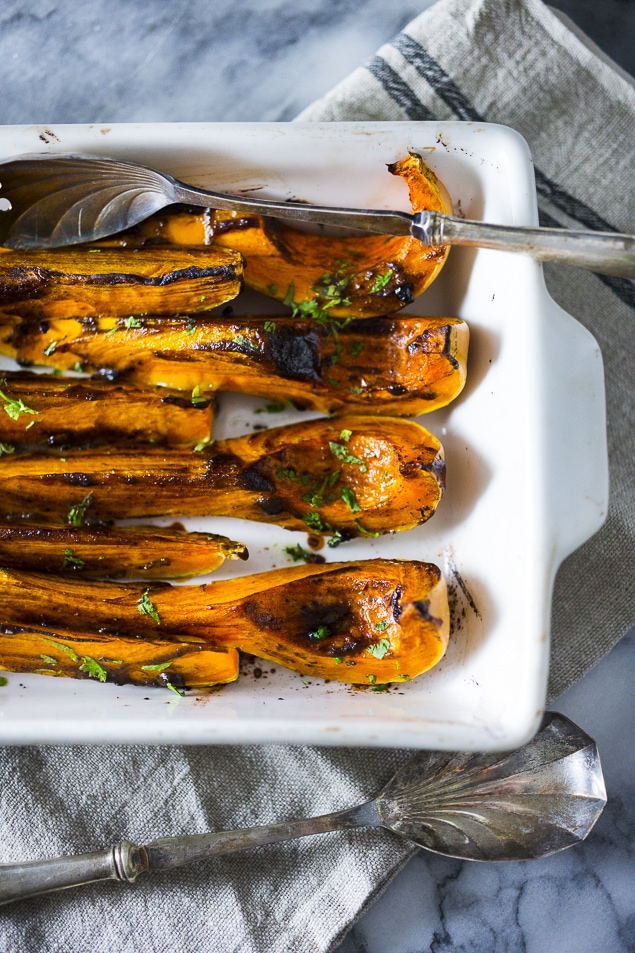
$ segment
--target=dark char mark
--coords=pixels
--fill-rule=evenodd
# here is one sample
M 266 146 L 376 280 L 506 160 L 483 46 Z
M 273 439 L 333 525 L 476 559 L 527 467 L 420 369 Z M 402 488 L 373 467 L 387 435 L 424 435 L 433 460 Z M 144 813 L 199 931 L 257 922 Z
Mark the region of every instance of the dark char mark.
M 320 358 L 320 335 L 314 330 L 307 330 L 300 333 L 289 328 L 278 327 L 275 332 L 267 334 L 265 346 L 265 356 L 273 365 L 280 376 L 290 379 L 318 382 L 320 378 L 321 363 Z

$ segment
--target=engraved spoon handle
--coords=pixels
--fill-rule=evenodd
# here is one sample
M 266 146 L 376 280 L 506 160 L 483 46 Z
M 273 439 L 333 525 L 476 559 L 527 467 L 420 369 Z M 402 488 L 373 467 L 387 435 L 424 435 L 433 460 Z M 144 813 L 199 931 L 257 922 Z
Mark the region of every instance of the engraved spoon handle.
M 463 219 L 437 212 L 420 212 L 413 216 L 412 234 L 427 245 L 431 246 L 447 244 L 469 246 L 526 254 L 535 259 L 584 268 L 598 273 L 627 278 L 635 278 L 635 236 L 615 233 L 540 227 L 518 227 L 489 224 L 477 221 Z
M 78 855 L 0 865 L 0 905 L 55 891 L 102 881 L 112 880 L 133 883 L 141 873 L 175 868 L 200 859 L 310 835 L 359 827 L 379 826 L 380 822 L 371 801 L 355 808 L 311 818 L 232 831 L 162 838 L 145 845 L 136 845 L 124 840 L 107 849 Z

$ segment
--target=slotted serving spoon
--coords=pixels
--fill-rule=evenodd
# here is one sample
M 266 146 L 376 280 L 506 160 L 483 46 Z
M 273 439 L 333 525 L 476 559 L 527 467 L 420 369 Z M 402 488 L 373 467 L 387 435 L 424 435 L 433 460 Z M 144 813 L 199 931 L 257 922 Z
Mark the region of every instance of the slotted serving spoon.
M 412 235 L 428 246 L 466 245 L 527 254 L 535 259 L 571 265 L 614 276 L 635 277 L 635 236 L 614 233 L 493 225 L 468 220 L 435 211 L 423 211 L 413 214 L 398 211 L 337 208 L 241 197 L 191 187 L 168 175 L 131 162 L 104 157 L 25 155 L 0 163 L 0 245 L 16 249 L 49 248 L 93 241 L 127 229 L 167 206 L 177 203 L 260 214 L 297 221 L 356 228 L 395 235 Z
M 69 857 L 0 865 L 0 903 L 6 903 L 48 892 L 104 880 L 134 882 L 140 873 L 173 869 L 196 860 L 309 835 L 365 827 L 383 827 L 432 852 L 456 858 L 484 861 L 516 861 L 543 857 L 570 847 L 587 837 L 606 804 L 606 793 L 596 743 L 576 725 L 558 713 L 547 713 L 536 736 L 523 747 L 505 754 L 483 754 L 419 752 L 397 772 L 374 800 L 333 814 L 241 830 L 162 838 L 140 846 L 124 840 L 109 849 Z

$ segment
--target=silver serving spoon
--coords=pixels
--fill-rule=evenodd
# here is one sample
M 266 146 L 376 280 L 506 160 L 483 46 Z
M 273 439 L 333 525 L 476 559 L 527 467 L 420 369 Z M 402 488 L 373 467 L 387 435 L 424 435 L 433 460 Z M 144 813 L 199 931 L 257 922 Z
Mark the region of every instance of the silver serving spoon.
M 537 735 L 522 748 L 503 754 L 486 754 L 419 752 L 403 766 L 374 800 L 345 811 L 243 830 L 162 838 L 140 847 L 124 840 L 109 849 L 69 857 L 0 865 L 0 904 L 70 887 L 105 880 L 134 881 L 140 873 L 172 869 L 196 860 L 309 835 L 363 827 L 383 827 L 432 852 L 456 858 L 485 861 L 517 861 L 542 857 L 565 849 L 586 838 L 606 804 L 606 793 L 596 743 L 576 725 L 558 713 L 547 713 Z
M 25 155 L 0 164 L 0 245 L 16 249 L 47 248 L 90 242 L 127 229 L 167 206 L 177 203 L 255 213 L 298 221 L 365 229 L 373 232 L 414 236 L 427 246 L 466 245 L 526 254 L 538 260 L 557 262 L 622 277 L 635 277 L 635 236 L 614 233 L 492 225 L 426 210 L 413 214 L 397 211 L 334 208 L 234 196 L 191 187 L 166 174 L 126 161 L 102 157 Z

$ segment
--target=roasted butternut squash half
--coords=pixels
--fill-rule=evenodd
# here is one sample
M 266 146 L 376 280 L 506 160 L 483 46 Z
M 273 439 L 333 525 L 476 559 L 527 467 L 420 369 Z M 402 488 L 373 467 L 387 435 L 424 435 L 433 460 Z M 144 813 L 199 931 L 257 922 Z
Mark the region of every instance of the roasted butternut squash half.
M 249 287 L 291 305 L 302 314 L 324 310 L 334 317 L 372 317 L 398 311 L 424 291 L 439 273 L 448 254 L 448 246 L 429 248 L 413 237 L 366 234 L 353 237 L 340 237 L 298 230 L 280 220 L 233 212 L 184 210 L 176 213 L 162 212 L 117 238 L 105 240 L 102 244 L 107 247 L 117 242 L 128 248 L 159 240 L 175 244 L 191 245 L 212 243 L 239 251 L 245 259 L 245 284 Z M 429 210 L 452 212 L 451 201 L 444 187 L 418 154 L 410 153 L 405 158 L 388 166 L 389 172 L 404 179 L 408 187 L 412 211 Z
M 6 456 L 0 463 L 4 490 L 0 498 L 0 516 L 65 521 L 81 507 L 84 521 L 164 516 L 229 516 L 276 524 L 292 530 L 308 530 L 332 536 L 331 544 L 358 536 L 373 536 L 411 528 L 424 522 L 434 513 L 443 493 L 445 470 L 443 450 L 438 439 L 418 424 L 401 418 L 352 415 L 309 421 L 214 442 L 197 452 L 149 447 L 141 453 L 123 449 L 107 453 L 99 450 L 76 450 L 64 457 L 34 453 Z
M 0 250 L 0 310 L 35 320 L 72 317 L 92 317 L 102 314 L 134 320 L 134 316 L 143 313 L 166 314 L 207 311 L 236 297 L 242 288 L 242 257 L 237 251 L 213 246 L 206 248 L 188 248 L 152 247 L 122 252 L 117 248 L 72 246 L 68 248 L 25 251 Z
M 0 522 L 0 565 L 31 571 L 87 577 L 106 578 L 181 579 L 213 572 L 227 559 L 248 559 L 247 546 L 218 535 L 187 531 L 177 524 L 169 527 L 145 526 L 115 526 L 104 524 L 88 526 L 57 525 L 25 520 L 17 520 L 10 522 Z M 77 521 L 83 517 L 79 511 Z
M 6 453 L 20 448 L 42 446 L 53 447 L 105 445 L 135 442 L 154 444 L 188 444 L 193 446 L 210 439 L 213 420 L 213 403 L 210 395 L 194 392 L 183 393 L 172 389 L 129 385 L 75 378 L 63 378 L 46 374 L 7 371 L 0 374 L 0 444 Z
M 239 655 L 235 649 L 212 649 L 204 643 L 190 643 L 111 636 L 67 630 L 62 628 L 46 629 L 39 627 L 9 625 L 0 623 L 0 670 L 25 674 L 32 673 L 54 677 L 91 678 L 102 682 L 167 687 L 180 694 L 184 688 L 200 689 L 235 681 L 239 673 Z
M 320 324 L 311 318 L 294 318 L 287 316 L 140 317 L 132 327 L 125 319 L 100 318 L 87 323 L 77 319 L 56 320 L 39 325 L 0 313 L 0 351 L 14 358 L 67 370 L 75 369 L 141 385 L 161 384 L 191 392 L 196 388 L 239 392 L 330 413 L 346 410 L 387 414 L 419 415 L 446 405 L 460 393 L 465 383 L 469 330 L 461 319 L 404 315 Z
M 45 575 L 0 571 L 0 583 L 3 593 L 1 615 L 5 626 L 40 627 L 48 632 L 60 626 L 85 632 L 88 619 L 93 630 L 119 638 L 197 640 L 215 650 L 234 648 L 259 656 L 307 675 L 364 685 L 411 679 L 434 666 L 444 654 L 448 642 L 449 616 L 446 586 L 440 570 L 433 564 L 415 561 L 376 559 L 362 561 L 293 567 L 202 585 L 148 587 L 72 579 L 61 581 Z M 102 654 L 112 657 L 108 648 Z

